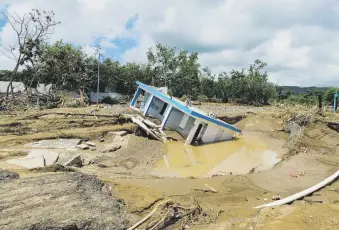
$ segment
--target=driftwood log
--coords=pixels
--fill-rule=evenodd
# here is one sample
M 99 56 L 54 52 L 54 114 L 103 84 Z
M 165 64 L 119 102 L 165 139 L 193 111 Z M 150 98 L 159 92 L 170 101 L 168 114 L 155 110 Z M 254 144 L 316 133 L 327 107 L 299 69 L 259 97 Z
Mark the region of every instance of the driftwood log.
M 336 130 L 334 131 L 339 132 L 339 123 L 335 122 L 329 122 L 328 121 L 327 126 L 333 130 Z

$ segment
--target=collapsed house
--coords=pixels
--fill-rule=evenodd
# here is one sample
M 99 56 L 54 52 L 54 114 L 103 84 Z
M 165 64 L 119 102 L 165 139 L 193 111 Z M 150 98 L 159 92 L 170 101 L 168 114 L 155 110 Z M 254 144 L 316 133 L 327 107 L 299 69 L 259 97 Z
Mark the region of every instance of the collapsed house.
M 202 144 L 230 140 L 233 138 L 236 133 L 241 133 L 241 130 L 234 126 L 220 120 L 212 116 L 207 115 L 203 112 L 191 106 L 190 103 L 185 103 L 171 96 L 164 93 L 164 90 L 160 90 L 137 81 L 138 88 L 130 104 L 130 108 L 142 113 L 145 116 L 149 116 L 157 119 L 161 121 L 160 131 L 166 128 L 174 130 L 184 137 L 186 140 L 186 144 Z

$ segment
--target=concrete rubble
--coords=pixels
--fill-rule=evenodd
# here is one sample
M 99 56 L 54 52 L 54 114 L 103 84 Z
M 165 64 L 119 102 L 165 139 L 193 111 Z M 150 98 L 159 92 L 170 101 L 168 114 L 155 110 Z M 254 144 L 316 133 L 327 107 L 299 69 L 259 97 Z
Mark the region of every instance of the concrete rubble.
M 20 166 L 26 168 L 30 169 L 35 168 L 49 166 L 56 163 L 58 159 L 59 155 L 59 153 L 54 151 L 49 150 L 33 149 L 35 150 L 31 150 L 27 156 L 21 158 L 8 160 L 7 162 L 11 164 Z
M 91 147 L 95 147 L 97 145 L 93 142 L 87 141 L 86 144 L 87 145 Z
M 24 157 L 16 159 L 11 159 L 6 162 L 8 163 L 20 166 L 28 169 L 37 168 L 48 166 L 55 164 L 59 164 L 65 166 L 77 166 L 79 167 L 83 165 L 83 160 L 81 154 L 79 154 L 75 151 L 64 151 L 35 149 L 30 151 L 28 155 Z
M 54 164 L 58 164 L 64 166 L 70 166 L 81 167 L 90 164 L 92 157 L 88 154 L 80 154 L 77 150 L 86 150 L 91 149 L 92 151 L 96 151 L 96 143 L 89 141 L 83 142 L 79 139 L 59 139 L 57 140 L 44 140 L 27 145 L 34 149 L 29 151 L 28 155 L 20 158 L 7 160 L 7 164 L 8 163 L 29 169 L 38 168 L 49 166 Z M 105 145 L 104 149 L 99 152 L 104 153 L 111 153 L 119 149 L 128 144 L 128 138 L 123 137 L 128 133 L 125 131 L 117 131 L 113 140 L 113 143 Z
M 121 148 L 121 144 L 116 143 L 112 143 L 114 144 L 107 145 L 104 150 L 100 151 L 103 153 L 110 153 L 115 151 Z
M 78 148 L 82 150 L 86 150 L 90 148 L 89 147 L 87 144 L 80 144 L 76 146 Z
M 80 167 L 83 166 L 83 160 L 81 154 L 78 153 L 73 151 L 67 151 L 60 153 L 57 164 L 59 164 L 65 166 L 76 166 Z

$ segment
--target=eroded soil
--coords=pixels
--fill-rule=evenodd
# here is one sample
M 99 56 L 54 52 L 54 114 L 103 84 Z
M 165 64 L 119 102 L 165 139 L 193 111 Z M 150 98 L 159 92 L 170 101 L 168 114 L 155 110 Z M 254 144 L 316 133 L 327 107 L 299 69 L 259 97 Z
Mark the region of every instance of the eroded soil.
M 283 198 L 305 189 L 321 181 L 339 169 L 339 133 L 327 126 L 327 122 L 339 120 L 339 116 L 331 113 L 316 117 L 314 123 L 307 127 L 296 145 L 296 152 L 289 151 L 288 133 L 283 131 L 284 121 L 294 112 L 304 108 L 278 108 L 274 107 L 256 108 L 234 108 L 230 105 L 222 106 L 208 104 L 199 107 L 207 112 L 217 109 L 217 114 L 221 116 L 240 116 L 244 117 L 235 124 L 243 130 L 244 140 L 251 137 L 265 145 L 262 149 L 274 151 L 281 161 L 273 166 L 266 168 L 255 168 L 247 174 L 237 175 L 224 169 L 228 173 L 218 174 L 221 169 L 231 166 L 226 163 L 222 164 L 223 157 L 202 173 L 190 174 L 189 163 L 185 171 L 186 175 L 178 174 L 174 177 L 167 174 L 153 174 L 168 153 L 165 144 L 130 134 L 124 137 L 127 144 L 115 152 L 102 154 L 100 151 L 106 143 L 110 142 L 115 138 L 106 134 L 110 131 L 125 129 L 133 131 L 133 124 L 116 121 L 119 117 L 113 119 L 90 115 L 83 118 L 70 115 L 61 117 L 59 122 L 54 122 L 54 131 L 48 132 L 45 127 L 56 117 L 46 115 L 40 118 L 29 119 L 27 124 L 23 120 L 23 116 L 4 116 L 1 120 L 2 128 L 15 128 L 2 133 L 0 140 L 2 149 L 0 153 L 0 167 L 19 173 L 21 178 L 54 177 L 61 175 L 70 175 L 69 173 L 35 172 L 20 168 L 8 168 L 7 159 L 25 155 L 23 144 L 46 137 L 71 137 L 88 138 L 97 144 L 97 151 L 88 150 L 82 153 L 89 155 L 93 163 L 74 170 L 99 178 L 111 187 L 112 199 L 119 198 L 124 201 L 125 219 L 129 219 L 128 226 L 149 213 L 159 202 L 170 199 L 185 207 L 198 203 L 208 218 L 199 217 L 184 223 L 177 222 L 166 227 L 170 229 L 180 229 L 188 226 L 193 229 L 339 229 L 337 217 L 339 206 L 339 182 L 335 182 L 308 197 L 288 205 L 273 208 L 253 209 L 253 207 L 272 201 L 272 197 L 279 195 Z M 29 206 L 22 206 L 15 215 L 10 214 L 10 210 L 15 207 L 15 202 L 6 201 L 6 207 L 1 211 L 9 213 L 4 223 L 11 224 L 29 212 Z M 37 130 L 33 133 L 20 133 L 20 126 Z M 99 109 L 95 114 L 109 114 L 114 112 L 109 109 Z M 102 221 L 108 216 L 102 215 L 102 217 L 92 217 L 93 224 Z M 19 179 L 15 186 L 30 183 L 23 179 Z M 235 162 L 241 169 L 245 157 Z M 63 216 L 57 216 L 55 220 L 62 226 Z M 206 171 L 216 168 L 215 172 L 206 177 Z M 81 196 L 76 196 L 74 202 L 85 199 Z M 90 124 L 89 127 L 78 125 L 79 120 L 85 124 Z M 104 136 L 105 143 L 99 143 L 98 138 Z M 79 212 L 86 214 L 87 210 L 79 208 Z M 32 202 L 33 197 L 26 197 L 27 202 Z M 144 223 L 139 229 L 145 229 L 148 223 Z M 211 148 L 211 156 L 218 150 Z M 201 168 L 205 162 L 198 159 Z M 204 154 L 205 160 L 209 153 L 208 149 Z M 80 113 L 73 108 L 70 113 Z M 14 125 L 16 121 L 26 125 Z M 19 199 L 15 194 L 12 199 Z M 91 109 L 81 109 L 87 112 Z M 100 209 L 100 213 L 107 212 Z M 37 222 L 44 222 L 38 218 Z M 119 109 L 125 112 L 129 110 Z M 181 165 L 183 171 L 185 165 Z

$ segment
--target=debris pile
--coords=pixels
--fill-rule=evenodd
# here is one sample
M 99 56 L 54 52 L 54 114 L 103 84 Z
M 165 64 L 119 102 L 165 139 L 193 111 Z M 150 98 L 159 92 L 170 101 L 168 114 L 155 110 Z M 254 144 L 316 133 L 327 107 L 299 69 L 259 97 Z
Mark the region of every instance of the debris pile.
M 64 166 L 73 166 L 80 167 L 84 165 L 84 160 L 81 155 L 76 150 L 81 143 L 81 139 L 58 139 L 56 140 L 42 140 L 38 142 L 27 144 L 26 147 L 32 148 L 29 152 L 27 156 L 20 158 L 7 160 L 7 163 L 20 166 L 28 169 L 39 168 L 53 165 L 58 164 Z
M 14 93 L 13 97 L 8 98 L 6 99 L 4 94 L 3 96 L 3 100 L 0 101 L 1 107 L 4 110 L 14 110 L 20 108 L 25 108 L 25 109 L 37 107 L 51 108 L 55 108 L 62 104 L 63 100 L 61 96 L 57 94 L 45 94 L 37 93 L 33 94 L 21 93 L 17 92 L 19 93 Z
M 132 121 L 136 124 L 138 125 L 138 127 L 135 134 L 138 136 L 145 136 L 150 137 L 159 141 L 164 142 L 167 140 L 166 134 L 164 133 L 160 130 L 160 126 L 146 119 L 145 119 L 138 115 L 134 115 L 136 116 L 131 116 Z
M 284 122 L 283 126 L 283 130 L 289 134 L 288 140 L 285 144 L 285 146 L 289 148 L 290 155 L 293 155 L 300 151 L 299 150 L 299 144 L 304 134 L 305 128 L 314 122 L 317 111 L 316 109 L 311 109 L 311 110 L 301 113 L 294 113 L 287 118 Z
M 206 223 L 213 222 L 215 218 L 205 213 L 197 202 L 190 207 L 184 207 L 170 200 L 162 202 L 155 207 L 151 212 L 138 222 L 127 230 L 132 230 L 136 229 L 143 224 L 144 228 L 142 229 L 152 230 L 156 230 L 165 229 L 170 226 L 174 226 L 174 229 L 189 229 L 190 224 L 199 221 L 199 223 L 206 222 Z

